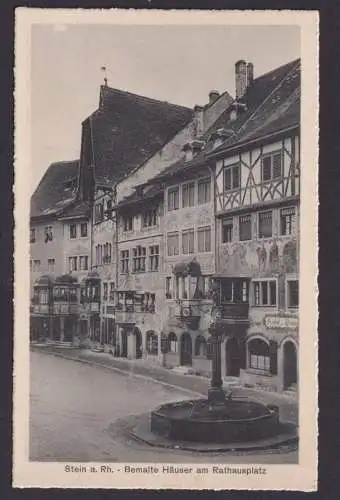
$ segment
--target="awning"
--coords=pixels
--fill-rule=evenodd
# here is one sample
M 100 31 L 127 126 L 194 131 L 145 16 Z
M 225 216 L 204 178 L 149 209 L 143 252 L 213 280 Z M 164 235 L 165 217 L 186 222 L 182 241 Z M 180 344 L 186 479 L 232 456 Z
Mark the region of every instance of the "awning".
M 193 260 L 192 261 L 186 262 L 180 262 L 175 265 L 173 269 L 173 274 L 177 276 L 186 276 L 190 275 L 194 277 L 198 277 L 201 276 L 201 270 L 200 265 L 197 261 Z

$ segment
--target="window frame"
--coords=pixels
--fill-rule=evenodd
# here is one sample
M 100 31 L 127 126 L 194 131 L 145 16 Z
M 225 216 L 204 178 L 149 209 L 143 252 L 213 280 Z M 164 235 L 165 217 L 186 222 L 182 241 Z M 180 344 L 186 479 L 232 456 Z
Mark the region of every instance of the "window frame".
M 284 175 L 284 164 L 283 160 L 284 158 L 282 149 L 277 149 L 277 150 L 266 153 L 262 155 L 261 160 L 261 183 L 265 183 L 273 181 L 280 179 L 283 179 Z M 280 156 L 280 165 L 281 169 L 280 176 L 275 176 L 274 178 L 274 157 L 276 156 Z M 263 164 L 264 160 L 268 159 L 269 157 L 271 161 L 270 164 L 270 178 L 268 179 L 264 179 L 264 166 Z
M 241 163 L 242 162 L 239 161 L 226 165 L 223 166 L 223 192 L 225 193 L 239 190 L 241 187 Z M 238 171 L 238 184 L 236 187 L 234 184 L 234 171 L 237 167 Z M 230 188 L 226 188 L 226 176 L 227 172 L 230 172 Z
M 211 202 L 212 196 L 211 182 L 211 178 L 210 177 L 206 177 L 204 178 L 198 179 L 197 184 L 197 205 L 203 205 Z M 208 190 L 204 190 L 204 201 L 200 200 L 200 186 L 202 187 L 203 186 L 208 187 Z M 206 195 L 208 191 L 208 196 L 206 196 Z
M 129 273 L 130 259 L 130 254 L 129 249 L 124 249 L 120 251 L 120 274 L 127 274 Z
M 194 228 L 189 228 L 191 229 L 186 229 L 182 230 L 181 235 L 181 247 L 182 255 L 191 255 L 195 253 L 195 233 Z M 187 251 L 185 251 L 184 244 L 184 236 L 189 236 L 188 241 L 188 246 Z M 190 248 L 190 238 L 192 235 L 192 248 Z
M 286 283 L 286 288 L 285 286 L 286 292 L 285 296 L 286 300 L 286 309 L 289 310 L 295 310 L 299 309 L 300 288 L 299 285 L 299 278 L 297 277 L 287 277 L 285 281 Z M 289 294 L 289 284 L 293 282 L 296 283 L 297 283 L 298 288 L 297 305 L 290 305 Z
M 197 253 L 207 253 L 212 252 L 212 240 L 211 233 L 212 235 L 211 226 L 203 226 L 197 228 Z M 203 241 L 203 245 L 204 249 L 200 251 L 200 247 L 199 242 L 200 244 L 199 234 L 204 234 Z M 209 234 L 209 247 L 207 250 L 207 234 Z
M 125 233 L 132 232 L 134 227 L 134 216 L 132 215 L 123 215 L 122 218 L 122 231 Z
M 168 187 L 167 192 L 167 211 L 169 212 L 179 210 L 180 206 L 180 190 L 179 185 L 175 186 Z M 174 200 L 175 202 L 175 198 L 174 196 L 173 204 L 174 205 L 170 206 L 170 195 L 175 194 L 173 193 L 177 193 L 177 206 L 175 206 Z
M 278 308 L 278 278 L 258 278 L 251 281 L 251 305 L 254 307 L 261 307 L 274 309 Z M 275 304 L 270 303 L 271 301 L 271 296 L 270 283 L 275 283 Z M 266 291 L 268 303 L 263 305 L 263 284 L 267 282 Z M 257 283 L 259 286 L 259 303 L 257 303 L 255 286 Z
M 156 208 L 152 208 L 147 210 L 144 210 L 141 215 L 142 223 L 142 229 L 146 229 L 148 228 L 157 226 L 158 220 L 158 211 L 157 206 Z
M 196 185 L 195 181 L 191 181 L 184 183 L 181 185 L 182 197 L 182 208 L 190 208 L 195 207 L 195 197 Z M 192 198 L 191 200 L 191 196 L 192 194 Z
M 258 239 L 265 239 L 272 238 L 273 236 L 273 210 L 269 209 L 270 210 L 262 210 L 257 213 L 257 233 Z M 266 214 L 270 214 L 271 224 L 271 231 L 270 235 L 261 235 L 260 232 L 261 215 L 265 215 Z
M 70 256 L 68 257 L 69 265 L 69 272 L 76 272 L 78 271 L 78 267 L 77 256 Z M 71 263 L 72 261 L 75 264 L 73 269 Z
M 280 226 L 280 236 L 287 236 L 287 237 L 296 235 L 296 229 L 297 213 L 296 206 L 289 206 L 280 208 L 279 214 L 280 220 L 279 222 Z M 283 222 L 285 217 L 291 217 L 290 226 L 291 230 L 289 233 L 285 232 L 284 234 L 283 229 Z M 283 214 L 284 211 L 291 211 L 291 213 Z M 286 222 L 285 223 L 285 227 L 287 227 Z
M 166 239 L 167 245 L 167 256 L 170 257 L 178 256 L 180 253 L 180 240 L 179 233 L 178 231 L 174 231 L 172 232 L 168 232 L 167 235 L 167 241 Z M 178 250 L 173 253 L 169 253 L 169 248 L 175 248 L 175 250 L 176 250 L 175 246 L 170 247 L 169 242 L 169 238 L 173 238 L 177 240 L 177 246 L 176 244 L 177 249 Z
M 30 229 L 30 243 L 34 243 L 36 242 L 37 232 L 35 227 L 31 228 Z
M 221 240 L 222 244 L 225 244 L 233 242 L 234 238 L 233 239 L 234 225 L 234 220 L 233 216 L 230 216 L 222 218 L 221 223 Z M 223 230 L 227 227 L 230 227 L 230 239 L 226 239 L 224 236 L 225 236 L 225 231 Z M 229 220 L 229 224 L 227 223 Z
M 253 234 L 252 227 L 253 220 L 251 212 L 246 214 L 243 214 L 238 216 L 239 232 L 239 241 L 251 241 L 252 239 Z M 241 238 L 241 219 L 247 218 L 245 217 L 249 218 L 250 232 L 250 237 L 248 238 Z
M 52 273 L 52 275 L 55 271 L 55 258 L 48 258 L 47 262 L 48 268 L 48 273 Z M 53 268 L 51 271 L 51 264 L 53 264 Z
M 82 222 L 84 223 L 80 223 L 80 237 L 83 238 L 87 238 L 88 236 L 88 223 L 86 222 Z M 86 229 L 86 233 L 84 236 L 83 232 L 83 228 L 85 227 Z
M 149 248 L 149 260 L 148 271 L 153 272 L 157 272 L 159 271 L 160 253 L 159 244 L 154 244 L 156 245 L 150 245 Z M 156 262 L 156 265 L 154 265 L 154 262 Z
M 77 239 L 77 224 L 75 223 L 70 223 L 69 226 L 69 238 L 70 240 Z M 73 233 L 72 234 L 72 229 L 74 229 L 74 236 L 72 235 Z

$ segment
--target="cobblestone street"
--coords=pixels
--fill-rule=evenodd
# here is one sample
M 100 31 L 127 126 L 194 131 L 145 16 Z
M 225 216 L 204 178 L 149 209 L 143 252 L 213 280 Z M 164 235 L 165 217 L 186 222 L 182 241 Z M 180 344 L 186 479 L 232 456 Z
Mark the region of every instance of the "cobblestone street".
M 109 370 L 98 361 L 109 358 L 91 352 L 92 364 L 87 360 L 86 364 L 56 356 L 52 353 L 32 351 L 31 356 L 31 396 L 30 419 L 30 459 L 34 461 L 65 461 L 140 462 L 165 462 L 263 463 L 295 463 L 297 459 L 297 451 L 282 453 L 273 451 L 269 453 L 249 454 L 197 453 L 153 448 L 133 441 L 124 434 L 124 425 L 162 403 L 195 397 L 194 393 L 188 392 L 191 388 L 197 392 L 204 392 L 207 380 L 173 374 L 169 374 L 168 380 L 156 381 L 152 377 L 159 379 L 162 371 L 151 372 L 151 376 L 136 377 L 137 368 L 132 371 Z M 296 405 L 274 395 L 259 394 L 258 399 L 273 398 L 275 403 L 280 399 L 283 414 L 293 420 L 297 418 Z M 182 379 L 184 389 L 172 387 L 163 383 L 178 385 Z M 74 350 L 72 356 L 76 357 L 80 355 L 80 351 Z M 71 357 L 70 352 L 64 355 Z M 240 394 L 241 389 L 235 391 Z

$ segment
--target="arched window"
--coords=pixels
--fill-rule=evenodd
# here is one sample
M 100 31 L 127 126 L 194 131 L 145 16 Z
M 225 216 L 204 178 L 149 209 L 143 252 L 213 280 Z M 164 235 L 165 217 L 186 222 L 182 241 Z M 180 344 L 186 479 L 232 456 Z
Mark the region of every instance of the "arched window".
M 196 338 L 195 343 L 195 356 L 202 356 L 206 357 L 207 355 L 207 345 L 206 341 L 204 337 L 200 335 L 199 334 Z
M 158 354 L 158 336 L 153 332 L 151 331 L 147 333 L 146 344 L 146 348 L 148 353 L 151 354 Z
M 252 340 L 248 343 L 249 363 L 249 367 L 263 371 L 268 372 L 270 371 L 270 349 L 268 344 L 263 340 L 257 338 Z
M 175 333 L 171 332 L 168 336 L 169 346 L 169 352 L 172 353 L 178 353 L 178 342 L 177 337 Z

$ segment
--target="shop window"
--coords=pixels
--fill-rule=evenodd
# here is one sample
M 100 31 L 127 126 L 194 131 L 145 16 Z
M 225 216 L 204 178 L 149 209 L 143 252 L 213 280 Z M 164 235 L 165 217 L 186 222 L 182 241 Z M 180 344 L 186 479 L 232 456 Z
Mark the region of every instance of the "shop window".
M 85 221 L 85 223 L 81 223 L 80 228 L 81 237 L 87 237 L 88 235 L 88 225 Z
M 252 215 L 249 214 L 245 215 L 239 216 L 239 237 L 240 241 L 242 241 L 251 240 L 252 236 L 251 225 L 251 216 Z
M 191 229 L 190 230 L 186 230 L 182 232 L 182 253 L 185 254 L 189 254 L 194 253 L 194 231 L 195 230 Z
M 145 227 L 149 227 L 156 226 L 157 222 L 157 210 L 156 208 L 154 209 L 148 210 L 143 213 L 142 216 L 142 225 L 145 229 Z
M 294 206 L 289 208 L 284 208 L 280 210 L 280 229 L 281 235 L 287 236 L 290 235 L 295 234 L 296 222 L 296 214 Z
M 195 340 L 195 356 L 199 356 L 206 357 L 207 355 L 207 345 L 206 341 L 204 337 L 200 335 L 198 335 Z
M 263 212 L 258 213 L 258 237 L 261 238 L 268 238 L 272 237 L 272 211 L 267 211 Z
M 198 228 L 197 232 L 198 248 L 198 252 L 210 252 L 211 250 L 211 229 L 210 227 L 206 227 L 204 228 Z
M 198 181 L 198 204 L 202 204 L 209 203 L 211 200 L 211 182 L 210 178 L 206 178 L 208 179 L 203 179 Z
M 183 208 L 188 207 L 193 207 L 195 204 L 195 183 L 187 183 L 182 186 L 182 206 Z
M 298 280 L 287 280 L 287 299 L 288 307 L 291 308 L 297 308 L 299 305 L 299 284 Z
M 178 353 L 178 341 L 177 337 L 175 333 L 171 332 L 170 334 L 169 332 L 168 338 L 169 352 L 172 353 Z
M 129 271 L 129 250 L 122 250 L 120 254 L 121 256 L 120 262 L 121 264 L 121 273 L 123 274 L 127 274 Z
M 52 241 L 54 236 L 53 233 L 53 227 L 51 226 L 46 226 L 44 230 L 45 238 L 45 243 L 49 242 L 47 241 Z
M 249 360 L 248 362 L 250 368 L 263 371 L 264 372 L 270 372 L 270 350 L 269 346 L 265 341 L 258 339 L 254 339 L 249 342 L 248 345 Z
M 150 354 L 157 355 L 158 353 L 158 336 L 153 332 L 149 332 L 147 333 L 146 344 L 146 348 L 148 353 Z
M 146 247 L 137 246 L 137 247 L 132 249 L 132 272 L 136 273 L 141 272 L 145 272 L 146 270 Z
M 35 228 L 31 228 L 30 231 L 30 243 L 32 243 L 36 242 L 36 230 Z
M 233 241 L 233 217 L 229 217 L 222 220 L 222 243 L 228 243 Z
M 175 188 L 170 188 L 168 191 L 168 211 L 178 210 L 179 208 L 179 188 L 177 187 Z
M 159 269 L 159 245 L 153 245 L 149 247 L 149 271 L 158 271 Z
M 54 273 L 55 269 L 55 259 L 48 259 L 48 273 Z
M 281 151 L 277 152 L 266 155 L 262 158 L 262 181 L 265 182 L 275 179 L 282 178 L 282 155 Z
M 253 301 L 255 306 L 276 306 L 277 302 L 277 284 L 276 280 L 265 280 L 261 281 L 253 281 Z
M 128 232 L 133 230 L 133 216 L 125 216 L 122 218 L 123 226 L 123 230 L 124 232 Z
M 174 232 L 176 233 L 168 233 L 167 238 L 167 252 L 168 256 L 174 256 L 179 254 L 179 236 L 178 232 Z
M 240 164 L 238 163 L 236 164 L 224 167 L 224 191 L 228 191 L 240 188 Z

